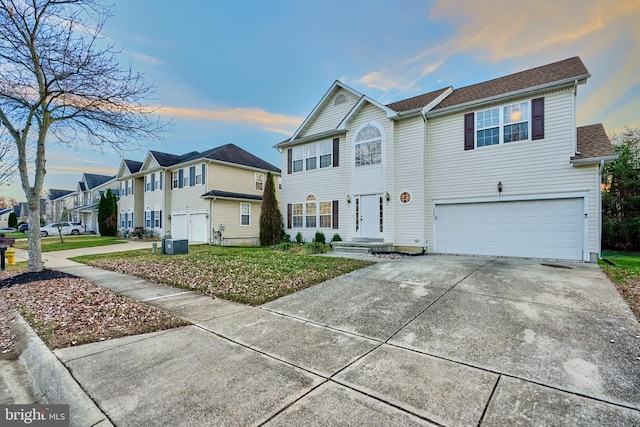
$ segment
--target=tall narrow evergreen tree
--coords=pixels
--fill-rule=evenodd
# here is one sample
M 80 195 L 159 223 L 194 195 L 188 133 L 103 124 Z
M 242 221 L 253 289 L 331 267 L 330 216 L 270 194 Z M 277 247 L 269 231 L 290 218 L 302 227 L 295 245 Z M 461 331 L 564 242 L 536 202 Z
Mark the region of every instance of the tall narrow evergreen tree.
M 117 198 L 109 188 L 106 193 L 102 193 L 98 207 L 98 219 L 99 233 L 104 236 L 113 236 L 117 235 Z
M 268 172 L 264 189 L 260 219 L 260 232 L 259 237 L 261 246 L 270 246 L 280 243 L 284 235 L 284 229 L 283 218 L 277 203 L 272 173 Z

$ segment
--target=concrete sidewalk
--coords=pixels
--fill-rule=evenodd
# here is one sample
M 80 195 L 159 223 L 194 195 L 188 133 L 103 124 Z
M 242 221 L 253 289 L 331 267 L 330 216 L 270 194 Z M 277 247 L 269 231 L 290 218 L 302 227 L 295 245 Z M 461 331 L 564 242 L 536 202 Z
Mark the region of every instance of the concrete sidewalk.
M 254 308 L 70 262 L 49 259 L 48 266 L 83 277 L 99 285 L 173 313 L 193 322 L 191 326 L 57 350 L 55 354 L 113 425 L 382 425 L 560 425 L 605 426 L 640 425 L 640 326 L 607 277 L 594 265 L 480 257 L 427 256 L 385 261 Z
M 430 256 L 379 263 L 256 308 L 211 298 L 115 273 L 78 265 L 60 269 L 178 315 L 192 322 L 194 326 L 59 350 L 54 352 L 115 425 L 400 425 L 640 425 L 640 326 L 605 275 L 595 266 L 574 263 L 560 265 L 528 260 Z

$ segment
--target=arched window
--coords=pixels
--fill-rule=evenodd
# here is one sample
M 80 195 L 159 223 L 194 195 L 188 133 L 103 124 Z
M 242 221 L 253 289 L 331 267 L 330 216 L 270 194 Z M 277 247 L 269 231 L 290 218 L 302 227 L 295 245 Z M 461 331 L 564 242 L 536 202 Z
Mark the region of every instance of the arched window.
M 334 105 L 338 105 L 347 102 L 347 98 L 345 94 L 341 93 L 336 96 L 334 101 Z
M 305 226 L 308 228 L 313 228 L 317 227 L 317 208 L 316 197 L 311 194 L 307 196 L 305 206 Z
M 367 125 L 358 132 L 355 139 L 355 165 L 356 167 L 380 164 L 382 161 L 382 136 L 380 130 L 375 126 L 371 125 Z

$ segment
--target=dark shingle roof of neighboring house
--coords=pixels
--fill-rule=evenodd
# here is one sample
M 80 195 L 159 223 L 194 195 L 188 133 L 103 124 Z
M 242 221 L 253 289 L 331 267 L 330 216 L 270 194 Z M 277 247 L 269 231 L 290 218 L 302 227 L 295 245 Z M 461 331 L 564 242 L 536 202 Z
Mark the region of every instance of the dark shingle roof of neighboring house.
M 10 214 L 10 213 L 14 211 L 14 208 L 1 208 L 0 211 L 0 216 L 4 215 L 8 213 Z
M 231 192 L 225 191 L 216 190 L 212 190 L 200 196 L 206 198 L 223 198 L 240 199 L 244 199 L 260 201 L 263 199 L 262 195 L 248 194 Z
M 177 155 L 166 153 L 150 150 L 150 152 L 156 160 L 160 166 L 164 167 L 168 167 L 183 162 L 188 158 L 194 155 L 196 155 L 199 153 L 197 151 L 193 151 L 182 155 Z
M 130 173 L 137 173 L 141 168 L 143 164 L 142 162 L 132 160 L 124 159 L 124 162 L 128 169 L 129 169 Z
M 568 82 L 578 79 L 584 79 L 590 76 L 587 69 L 579 57 L 575 57 L 545 65 L 480 83 L 456 89 L 431 111 L 435 111 L 454 106 L 481 100 L 557 82 Z
M 615 157 L 616 155 L 614 148 L 610 141 L 602 124 L 594 124 L 577 128 L 577 146 L 579 154 L 573 157 L 572 160 L 594 159 L 608 157 Z
M 280 173 L 280 169 L 258 157 L 231 143 L 199 153 L 193 155 L 183 160 L 184 161 L 189 161 L 204 158 L 235 164 L 251 167 L 264 170 L 272 171 Z
M 49 200 L 51 200 L 52 201 L 68 195 L 72 193 L 74 193 L 75 192 L 71 190 L 53 189 L 49 189 Z
M 84 175 L 87 186 L 90 190 L 105 183 L 115 178 L 115 175 L 108 176 L 108 175 L 91 174 L 85 173 Z
M 443 88 L 431 92 L 416 96 L 389 104 L 385 105 L 389 108 L 397 112 L 401 112 L 408 111 L 416 109 L 421 108 L 427 105 L 445 92 L 449 88 Z
M 85 182 L 80 181 L 78 184 L 80 188 L 80 191 L 86 191 L 86 187 L 84 183 Z

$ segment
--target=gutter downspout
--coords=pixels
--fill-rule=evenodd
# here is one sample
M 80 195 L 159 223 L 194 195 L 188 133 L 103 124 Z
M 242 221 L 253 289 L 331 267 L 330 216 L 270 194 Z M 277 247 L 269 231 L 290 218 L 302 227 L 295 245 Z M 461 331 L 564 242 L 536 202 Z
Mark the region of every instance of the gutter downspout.
M 421 112 L 421 116 L 423 120 L 422 133 L 422 139 L 423 157 L 422 155 L 423 166 L 422 193 L 425 198 L 422 209 L 422 217 L 424 218 L 422 226 L 423 253 L 428 253 L 427 230 L 427 217 L 426 213 L 427 211 L 428 197 L 427 190 L 428 186 L 427 183 L 428 172 L 427 170 L 428 166 L 427 127 L 426 110 L 424 107 Z
M 580 154 L 578 150 L 577 141 L 577 134 L 576 117 L 577 101 L 577 97 L 578 81 L 577 78 L 574 82 L 574 97 L 573 101 L 572 120 L 574 127 L 572 135 L 573 151 L 576 155 Z
M 597 246 L 598 251 L 597 258 L 600 258 L 602 250 L 601 245 L 603 221 L 602 210 L 602 191 L 601 187 L 602 179 L 602 174 L 605 164 L 605 160 L 600 160 L 600 164 L 598 172 L 598 180 L 599 178 L 598 187 L 598 193 L 597 202 L 599 207 L 598 212 L 598 231 L 597 238 L 598 248 Z M 595 259 L 594 262 L 598 262 Z

